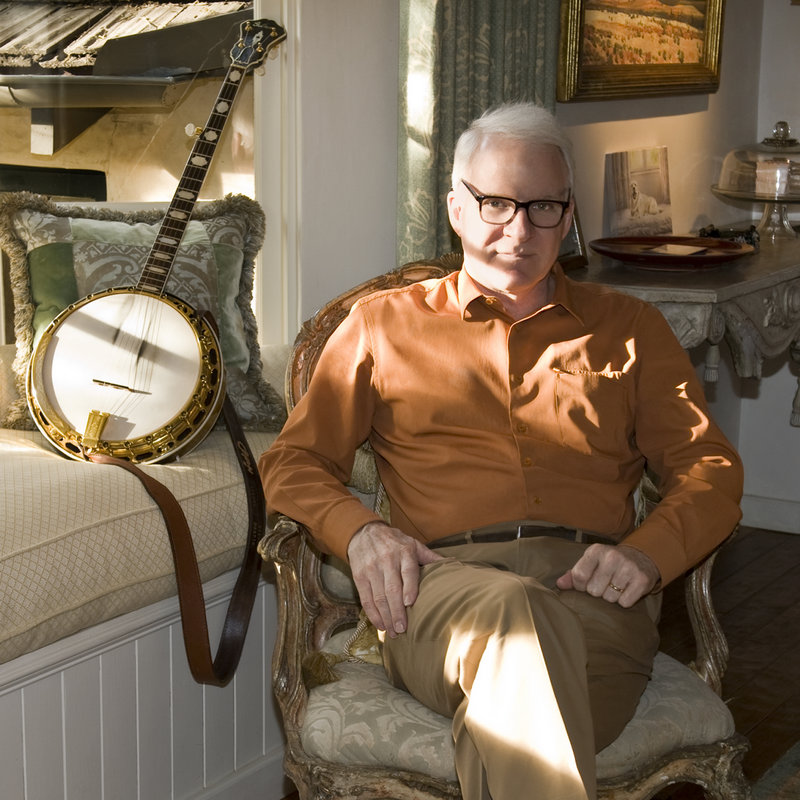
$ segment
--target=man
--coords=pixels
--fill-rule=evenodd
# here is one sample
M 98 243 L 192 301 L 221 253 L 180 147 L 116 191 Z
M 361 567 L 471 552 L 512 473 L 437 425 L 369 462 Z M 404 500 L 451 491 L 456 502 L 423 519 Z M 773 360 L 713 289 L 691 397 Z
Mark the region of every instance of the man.
M 359 301 L 328 342 L 306 393 L 260 466 L 269 506 L 306 524 L 322 548 L 348 560 L 367 616 L 382 633 L 384 664 L 392 681 L 452 720 L 457 772 L 464 798 L 584 800 L 595 797 L 595 752 L 613 741 L 630 718 L 648 679 L 657 646 L 658 590 L 724 541 L 739 519 L 742 473 L 739 458 L 710 418 L 691 364 L 658 311 L 638 300 L 565 278 L 556 258 L 574 211 L 570 146 L 550 114 L 531 104 L 514 104 L 486 113 L 462 135 L 455 150 L 449 218 L 464 247 L 463 269 L 445 278 L 378 293 Z M 357 445 L 369 438 L 391 505 L 390 525 L 362 505 L 345 489 Z M 635 531 L 633 495 L 646 464 L 659 475 L 663 501 Z

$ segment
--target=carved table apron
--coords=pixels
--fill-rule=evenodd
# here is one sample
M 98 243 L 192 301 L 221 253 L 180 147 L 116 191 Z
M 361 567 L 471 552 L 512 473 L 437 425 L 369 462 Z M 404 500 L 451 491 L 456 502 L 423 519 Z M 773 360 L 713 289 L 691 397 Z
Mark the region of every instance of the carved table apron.
M 569 275 L 572 279 L 602 284 L 653 303 L 661 310 L 683 347 L 690 349 L 707 342 L 709 347 L 706 359 L 705 380 L 712 383 L 718 379 L 719 343 L 724 338 L 730 348 L 736 373 L 743 378 L 760 378 L 763 360 L 787 353 L 800 365 L 800 239 L 762 243 L 759 252 L 710 268 L 668 271 L 654 271 L 626 265 L 609 258 L 592 255 L 587 268 L 571 271 Z M 800 377 L 789 424 L 800 427 Z

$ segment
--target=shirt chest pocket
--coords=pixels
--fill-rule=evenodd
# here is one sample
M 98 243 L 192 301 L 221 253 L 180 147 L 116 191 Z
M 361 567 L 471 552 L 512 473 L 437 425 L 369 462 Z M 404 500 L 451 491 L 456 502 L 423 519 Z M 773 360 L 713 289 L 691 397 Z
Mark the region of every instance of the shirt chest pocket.
M 630 406 L 631 376 L 623 372 L 567 371 L 553 366 L 553 403 L 561 444 L 582 453 L 617 458 L 630 454 L 633 435 L 632 415 Z

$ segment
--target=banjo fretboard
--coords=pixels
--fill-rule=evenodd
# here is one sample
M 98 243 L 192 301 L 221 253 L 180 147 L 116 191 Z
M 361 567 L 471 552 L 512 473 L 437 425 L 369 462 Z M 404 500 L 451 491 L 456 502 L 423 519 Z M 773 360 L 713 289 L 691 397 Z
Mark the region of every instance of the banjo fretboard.
M 158 231 L 155 241 L 146 261 L 136 288 L 160 294 L 163 292 L 181 242 L 194 209 L 222 132 L 246 73 L 247 67 L 260 62 L 271 48 L 285 37 L 285 31 L 269 30 L 269 41 L 263 41 L 265 32 L 257 28 L 258 23 L 249 23 L 252 28 L 244 32 L 242 39 L 231 54 L 232 63 L 227 72 L 205 127 L 200 130 L 168 209 Z

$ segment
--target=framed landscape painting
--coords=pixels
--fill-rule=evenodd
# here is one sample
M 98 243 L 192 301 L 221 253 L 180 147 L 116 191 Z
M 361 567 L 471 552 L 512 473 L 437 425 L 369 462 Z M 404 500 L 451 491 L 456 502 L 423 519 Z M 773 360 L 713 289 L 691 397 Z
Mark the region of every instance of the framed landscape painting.
M 718 89 L 722 23 L 724 0 L 561 0 L 561 29 L 558 84 L 558 101 L 588 100 L 714 92 Z

